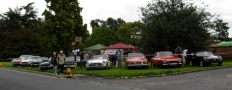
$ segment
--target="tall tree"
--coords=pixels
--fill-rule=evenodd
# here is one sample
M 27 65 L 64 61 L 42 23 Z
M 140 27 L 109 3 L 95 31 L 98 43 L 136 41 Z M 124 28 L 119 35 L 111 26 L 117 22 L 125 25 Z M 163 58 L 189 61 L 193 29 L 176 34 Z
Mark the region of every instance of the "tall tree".
M 210 19 L 213 17 L 210 13 L 205 11 L 206 7 L 200 8 L 198 8 L 194 2 L 181 0 L 152 0 L 152 2 L 149 2 L 147 6 L 146 7 L 142 7 L 140 8 L 142 13 L 142 18 L 141 18 L 145 25 L 145 27 L 142 31 L 142 39 L 141 46 L 143 50 L 142 51 L 146 53 L 153 53 L 157 51 L 163 50 L 167 50 L 174 51 L 175 48 L 179 45 L 190 50 L 191 51 L 202 49 L 207 45 L 206 41 L 208 40 L 210 36 L 208 30 L 210 26 L 209 23 L 210 23 Z
M 140 41 L 141 37 L 141 32 L 143 28 L 144 24 L 139 21 L 134 21 L 136 22 L 129 22 L 124 24 L 120 27 L 119 28 L 117 32 L 119 37 L 119 41 L 121 41 L 123 43 L 130 44 L 136 46 L 138 46 L 139 42 L 137 41 Z
M 111 29 L 106 27 L 96 27 L 91 31 L 93 31 L 91 35 L 88 39 L 87 44 L 87 46 L 91 46 L 96 44 L 100 44 L 107 45 L 105 46 L 111 45 L 115 43 L 117 43 L 117 41 L 118 41 L 116 37 L 117 37 L 116 33 Z
M 35 3 L 30 3 L 25 6 L 17 7 L 14 9 L 9 8 L 9 9 L 10 10 L 5 13 L 1 14 L 0 27 L 1 32 L 0 33 L 0 43 L 2 43 L 0 46 L 0 50 L 3 52 L 0 52 L 0 57 L 18 57 L 23 54 L 28 54 L 39 55 L 43 56 L 47 54 L 47 49 L 43 47 L 46 47 L 46 44 L 42 44 L 43 40 L 44 41 L 42 29 L 43 23 L 41 19 L 37 17 L 37 11 L 34 7 L 33 4 Z
M 126 23 L 123 19 L 120 18 L 114 19 L 110 17 L 106 20 L 106 21 L 98 19 L 92 20 L 91 20 L 90 24 L 93 30 L 94 27 L 107 27 L 115 31 L 116 32 L 120 26 L 121 26 Z
M 88 36 L 87 25 L 83 25 L 83 20 L 81 14 L 80 14 L 83 8 L 79 7 L 79 5 L 78 0 L 45 0 L 47 4 L 47 9 L 43 13 L 43 14 L 45 17 L 45 28 L 48 40 L 50 42 L 49 44 L 53 46 L 54 49 L 57 49 L 54 51 L 63 50 L 66 55 L 70 54 L 69 53 L 72 49 L 71 42 L 73 42 L 75 36 L 82 36 L 84 41 L 86 40 L 84 39 Z
M 218 19 L 214 21 L 214 29 L 217 35 L 219 40 L 224 41 L 228 39 L 228 35 L 229 35 L 228 31 L 230 27 L 226 26 L 229 24 L 227 22 L 223 22 L 223 20 L 222 19 Z

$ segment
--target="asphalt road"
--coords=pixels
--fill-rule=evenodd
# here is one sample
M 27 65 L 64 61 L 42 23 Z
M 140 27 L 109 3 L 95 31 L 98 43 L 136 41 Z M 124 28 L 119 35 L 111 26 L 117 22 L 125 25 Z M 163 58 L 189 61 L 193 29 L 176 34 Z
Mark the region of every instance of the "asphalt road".
M 204 71 L 194 72 L 176 75 L 159 77 L 137 78 L 139 79 L 118 79 L 114 80 L 110 79 L 104 79 L 98 80 L 94 79 L 90 79 L 92 82 L 105 83 L 112 85 L 115 85 L 127 87 L 132 87 L 147 90 L 232 90 L 232 68 L 226 68 L 222 69 L 210 70 Z
M 42 75 L 37 73 L 27 72 L 12 70 L 10 69 L 0 68 L 0 90 L 133 90 L 127 87 L 112 86 L 105 84 L 95 83 L 81 80 L 73 79 L 59 78 L 46 75 Z
M 183 74 L 169 76 L 157 77 L 151 77 L 132 79 L 108 79 L 97 77 L 82 75 L 84 76 L 74 76 L 74 78 L 69 78 L 67 79 L 55 77 L 50 74 L 46 74 L 39 72 L 38 73 L 34 72 L 9 70 L 9 69 L 0 68 L 0 90 L 55 90 L 69 90 L 73 89 L 84 90 L 127 90 L 131 89 L 135 90 L 232 90 L 232 68 L 228 68 L 212 70 L 203 71 L 187 73 Z M 37 73 L 35 74 L 30 74 L 32 73 Z

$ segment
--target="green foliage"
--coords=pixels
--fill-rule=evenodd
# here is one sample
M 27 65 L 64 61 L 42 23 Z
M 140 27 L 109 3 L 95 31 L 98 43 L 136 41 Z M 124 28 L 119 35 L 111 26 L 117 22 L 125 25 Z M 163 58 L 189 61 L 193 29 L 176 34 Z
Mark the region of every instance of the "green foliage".
M 79 6 L 78 0 L 45 0 L 47 3 L 47 8 L 43 13 L 43 14 L 45 17 L 45 28 L 46 36 L 48 39 L 48 44 L 52 46 L 53 47 L 53 51 L 56 51 L 63 50 L 66 55 L 72 50 L 71 42 L 73 42 L 75 36 L 82 36 L 84 42 L 86 41 L 86 37 L 90 36 L 87 30 L 87 24 L 83 25 L 83 20 L 81 14 L 82 8 L 80 7 Z
M 124 20 L 120 18 L 116 19 L 114 19 L 110 17 L 105 21 L 103 20 L 98 19 L 92 20 L 91 19 L 91 23 L 90 23 L 93 30 L 94 28 L 95 27 L 107 27 L 115 31 L 116 32 L 120 26 L 121 26 L 126 23 L 125 22 Z
M 87 46 L 90 46 L 98 44 L 102 44 L 106 46 L 107 46 L 117 43 L 118 40 L 117 35 L 112 29 L 105 27 L 95 27 L 92 31 L 92 33 L 90 37 L 89 37 L 87 42 Z
M 44 44 L 41 43 L 45 40 L 44 36 L 43 38 L 44 34 L 42 31 L 43 25 L 42 19 L 38 18 L 37 16 L 37 12 L 34 7 L 33 4 L 35 3 L 30 3 L 25 6 L 21 6 L 20 8 L 12 9 L 10 7 L 8 12 L 1 14 L 0 25 L 0 40 L 1 38 L 0 44 L 1 42 L 0 48 L 1 52 L 0 53 L 0 57 L 5 58 L 14 57 L 18 57 L 23 54 L 31 54 L 36 55 L 47 56 L 48 55 L 46 46 L 45 42 Z M 24 12 L 24 13 L 21 12 L 25 11 Z
M 138 40 L 139 42 L 141 38 L 141 30 L 142 30 L 144 26 L 143 23 L 139 22 L 141 21 L 136 21 L 134 22 L 129 22 L 124 24 L 120 27 L 118 29 L 117 33 L 119 36 L 119 41 L 123 42 L 121 43 L 129 44 L 134 46 L 138 46 L 139 44 Z
M 146 7 L 142 7 L 140 8 L 142 13 L 142 20 L 145 25 L 145 27 L 142 31 L 142 35 L 141 46 L 143 52 L 146 53 L 153 53 L 157 51 L 161 51 L 166 50 L 174 51 L 177 45 L 178 46 L 179 45 L 185 48 L 189 49 L 189 51 L 194 51 L 204 49 L 204 46 L 208 46 L 206 42 L 210 37 L 208 30 L 210 27 L 210 20 L 213 16 L 208 12 L 205 11 L 205 8 L 199 8 L 193 4 L 195 3 L 190 2 L 188 3 L 182 0 L 153 0 L 153 2 L 148 2 L 150 3 Z
M 217 35 L 219 40 L 224 41 L 228 40 L 228 35 L 229 35 L 228 31 L 230 27 L 226 26 L 229 24 L 227 22 L 223 22 L 223 20 L 222 19 L 218 19 L 214 21 L 214 28 L 213 28 L 215 31 L 216 35 Z

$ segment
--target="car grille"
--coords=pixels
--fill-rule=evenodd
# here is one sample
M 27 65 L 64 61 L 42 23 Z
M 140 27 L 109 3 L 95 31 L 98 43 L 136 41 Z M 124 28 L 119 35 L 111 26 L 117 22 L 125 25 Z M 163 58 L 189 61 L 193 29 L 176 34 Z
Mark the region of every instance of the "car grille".
M 23 62 L 20 64 L 28 64 L 28 62 Z
M 142 62 L 133 62 L 133 64 L 142 64 Z
M 91 63 L 90 66 L 93 67 L 101 66 L 103 64 L 99 63 Z
M 215 62 L 220 61 L 220 59 L 215 59 L 211 58 L 213 59 L 208 59 L 208 61 Z
M 174 63 L 172 64 L 177 63 L 179 62 L 177 61 L 170 61 L 167 63 L 171 64 Z

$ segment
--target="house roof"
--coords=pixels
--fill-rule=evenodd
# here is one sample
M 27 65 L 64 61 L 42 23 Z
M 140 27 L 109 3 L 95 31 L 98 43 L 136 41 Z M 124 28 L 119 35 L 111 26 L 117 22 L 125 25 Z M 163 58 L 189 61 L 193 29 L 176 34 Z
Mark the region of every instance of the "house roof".
M 116 44 L 102 48 L 100 49 L 132 49 L 136 47 L 129 45 L 128 45 L 121 43 L 116 43 Z

